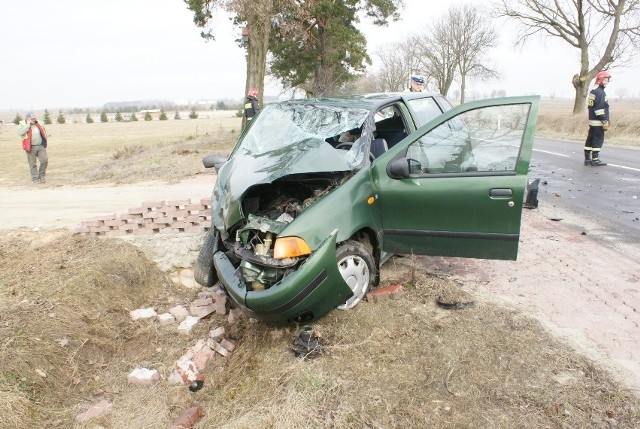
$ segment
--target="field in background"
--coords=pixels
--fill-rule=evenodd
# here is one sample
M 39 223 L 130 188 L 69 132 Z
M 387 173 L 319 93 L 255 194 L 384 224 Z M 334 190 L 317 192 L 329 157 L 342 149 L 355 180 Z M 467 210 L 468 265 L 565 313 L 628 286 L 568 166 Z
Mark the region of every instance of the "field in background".
M 584 113 L 575 115 L 572 113 L 573 107 L 573 100 L 567 99 L 542 99 L 537 126 L 537 136 L 541 137 L 566 140 L 583 141 L 586 137 L 588 128 L 587 121 L 587 113 L 585 108 Z M 605 144 L 640 147 L 640 99 L 617 99 L 609 98 L 611 113 L 611 128 L 607 131 Z
M 52 185 L 103 183 L 126 183 L 155 180 L 160 177 L 170 180 L 179 180 L 203 171 L 201 157 L 210 152 L 228 152 L 232 147 L 241 129 L 241 118 L 236 117 L 235 111 L 209 112 L 212 117 L 203 118 L 160 121 L 115 122 L 86 124 L 79 121 L 62 124 L 51 124 L 46 127 L 50 138 L 48 180 Z M 537 137 L 582 141 L 587 136 L 587 114 L 572 115 L 573 101 L 568 99 L 542 99 L 537 129 Z M 13 123 L 0 126 L 0 186 L 16 186 L 31 185 L 23 152 Z M 640 99 L 612 100 L 610 101 L 612 112 L 612 125 L 607 135 L 605 144 L 640 147 Z
M 159 121 L 115 122 L 86 124 L 82 123 L 52 124 L 46 126 L 50 144 L 48 148 L 49 166 L 47 173 L 49 183 L 60 186 L 68 184 L 85 184 L 103 182 L 126 183 L 164 179 L 177 180 L 203 172 L 201 158 L 209 152 L 230 150 L 240 131 L 241 121 L 232 111 L 213 118 Z M 21 148 L 16 126 L 12 124 L 0 127 L 0 186 L 30 185 L 30 180 L 24 152 Z

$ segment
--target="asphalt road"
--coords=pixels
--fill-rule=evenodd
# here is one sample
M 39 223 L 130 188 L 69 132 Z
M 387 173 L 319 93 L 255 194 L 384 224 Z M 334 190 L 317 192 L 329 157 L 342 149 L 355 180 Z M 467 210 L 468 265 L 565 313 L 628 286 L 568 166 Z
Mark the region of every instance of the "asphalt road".
M 530 181 L 540 178 L 538 199 L 541 207 L 549 213 L 554 213 L 553 208 L 557 209 L 558 220 L 574 224 L 578 228 L 583 227 L 585 233 L 606 243 L 638 249 L 640 244 L 640 150 L 604 145 L 600 158 L 609 165 L 595 167 L 583 165 L 583 143 L 541 139 L 535 139 L 529 176 Z

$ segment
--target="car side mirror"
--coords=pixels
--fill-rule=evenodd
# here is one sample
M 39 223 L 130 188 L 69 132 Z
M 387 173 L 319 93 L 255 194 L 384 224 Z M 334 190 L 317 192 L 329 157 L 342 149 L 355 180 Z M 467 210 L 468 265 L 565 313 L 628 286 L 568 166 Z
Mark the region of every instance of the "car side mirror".
M 388 163 L 387 168 L 387 175 L 393 179 L 402 179 L 410 177 L 410 164 L 407 158 L 402 157 L 402 158 L 392 160 Z
M 223 164 L 227 161 L 228 157 L 225 155 L 214 153 L 215 154 L 210 154 L 203 157 L 202 161 L 205 168 L 215 168 L 216 172 L 218 171 Z

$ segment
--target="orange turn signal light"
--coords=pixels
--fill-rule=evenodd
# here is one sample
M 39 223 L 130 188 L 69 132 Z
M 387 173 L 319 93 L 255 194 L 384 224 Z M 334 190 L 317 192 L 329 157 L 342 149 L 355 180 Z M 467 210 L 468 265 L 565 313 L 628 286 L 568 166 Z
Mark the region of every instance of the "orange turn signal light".
M 279 237 L 275 240 L 273 257 L 276 259 L 292 258 L 311 254 L 311 250 L 308 244 L 302 239 L 298 237 L 290 236 L 292 237 Z

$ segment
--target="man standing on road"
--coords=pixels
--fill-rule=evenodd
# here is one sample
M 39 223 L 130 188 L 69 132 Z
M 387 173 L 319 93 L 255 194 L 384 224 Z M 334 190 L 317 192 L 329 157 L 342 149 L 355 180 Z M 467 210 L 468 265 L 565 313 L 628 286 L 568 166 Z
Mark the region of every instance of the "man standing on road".
M 22 146 L 26 153 L 32 181 L 35 183 L 44 183 L 48 160 L 46 148 L 47 146 L 47 139 L 45 129 L 38 121 L 34 113 L 28 112 L 25 116 L 25 123 L 19 125 L 18 133 L 22 139 Z M 39 161 L 39 169 L 36 163 Z
M 604 143 L 605 130 L 608 130 L 610 121 L 608 100 L 604 89 L 609 82 L 611 76 L 609 72 L 603 70 L 598 73 L 595 80 L 597 87 L 590 91 L 588 98 L 588 109 L 589 129 L 584 150 L 585 158 L 584 165 L 599 166 L 607 165 L 599 157 L 600 151 Z

